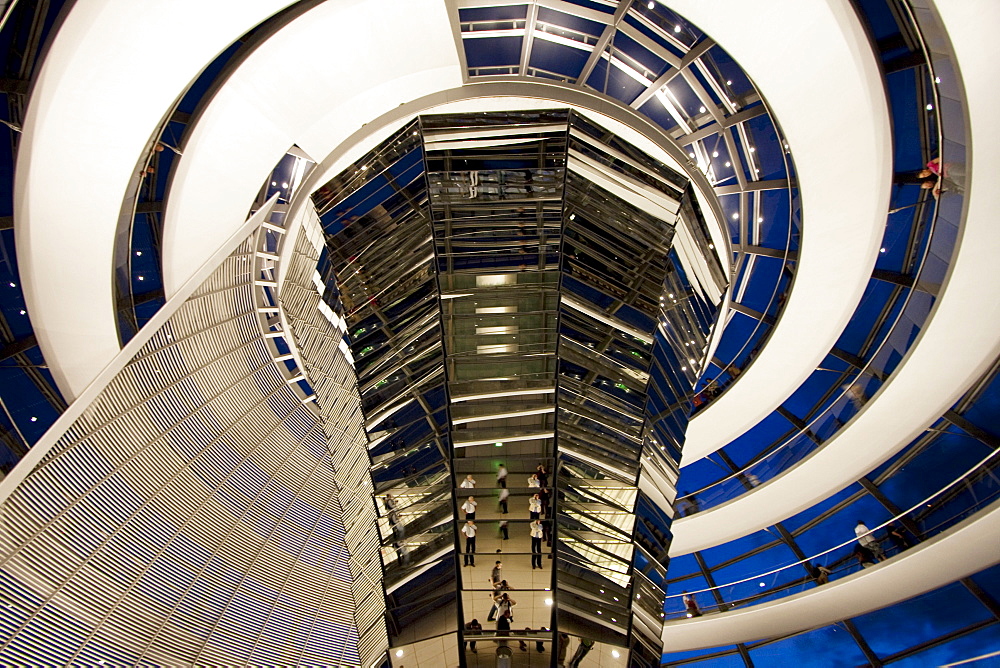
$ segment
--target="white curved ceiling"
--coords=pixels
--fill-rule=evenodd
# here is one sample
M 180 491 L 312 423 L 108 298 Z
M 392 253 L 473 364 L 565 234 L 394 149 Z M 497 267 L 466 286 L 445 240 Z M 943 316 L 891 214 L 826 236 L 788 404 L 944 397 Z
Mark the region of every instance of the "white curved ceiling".
M 196 0 L 162 0 L 138 3 L 130 0 L 78 0 L 66 16 L 37 76 L 23 127 L 15 175 L 15 238 L 25 299 L 38 342 L 58 387 L 69 401 L 78 396 L 119 350 L 112 285 L 113 242 L 119 214 L 132 177 L 163 117 L 204 66 L 247 31 L 294 0 L 241 0 L 237 3 Z M 174 47 L 150 48 L 150 36 L 164 36 Z
M 938 4 L 959 59 L 969 113 L 969 134 L 976 139 L 967 156 L 966 219 L 952 267 L 927 326 L 892 378 L 848 427 L 793 469 L 750 493 L 710 510 L 675 521 L 671 555 L 680 555 L 714 546 L 771 525 L 804 510 L 873 470 L 935 421 L 1000 356 L 1000 302 L 993 297 L 1000 293 L 1000 272 L 996 272 L 996 258 L 1000 256 L 1000 228 L 996 223 L 996 211 L 1000 210 L 1000 194 L 993 182 L 1000 167 L 1000 136 L 995 130 L 995 111 L 1000 103 L 1000 95 L 995 84 L 998 64 L 978 47 L 992 39 L 983 26 L 1000 25 L 1000 6 L 990 3 L 985 6 L 947 0 Z

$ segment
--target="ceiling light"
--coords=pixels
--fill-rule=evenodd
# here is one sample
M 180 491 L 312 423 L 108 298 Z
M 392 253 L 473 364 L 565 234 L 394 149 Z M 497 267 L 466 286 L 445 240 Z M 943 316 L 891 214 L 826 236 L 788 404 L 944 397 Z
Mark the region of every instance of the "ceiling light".
M 144 279 L 144 277 L 140 275 L 140 276 L 137 277 L 139 281 L 143 281 Z
M 727 161 L 725 163 L 725 167 L 729 167 L 731 166 L 731 162 Z
M 547 598 L 544 600 L 545 604 L 545 605 L 550 606 L 553 604 L 553 599 L 551 598 Z
M 648 9 L 652 10 L 653 9 L 655 8 L 655 2 L 651 0 L 648 4 Z
M 764 218 L 762 217 L 758 217 L 757 222 L 760 223 L 764 222 Z
M 140 256 L 142 255 L 142 251 L 137 251 L 136 254 L 136 256 Z
M 696 155 L 693 152 L 688 154 L 691 159 L 695 159 Z
M 680 33 L 682 29 L 680 25 L 675 25 L 674 32 L 676 33 Z
M 400 649 L 396 651 L 395 655 L 398 657 L 402 657 L 404 653 L 402 649 Z
M 10 282 L 9 285 L 11 287 L 16 287 L 16 283 L 12 282 Z
M 34 416 L 33 415 L 30 419 L 31 422 L 36 422 L 38 418 Z
M 612 655 L 614 658 L 618 658 L 620 657 L 620 653 L 616 650 L 612 650 Z
M 732 219 L 734 220 L 738 220 L 739 218 L 739 214 L 737 213 L 733 213 L 732 215 Z
M 926 110 L 930 111 L 934 109 L 933 104 L 927 104 L 926 106 Z
M 22 315 L 25 315 L 26 313 L 27 312 L 23 309 L 22 309 L 18 312 Z
M 726 84 L 727 85 L 731 86 L 732 85 L 732 81 L 727 79 Z
M 752 153 L 755 152 L 755 148 L 754 147 L 750 147 L 748 151 Z
M 699 109 L 700 114 L 701 113 L 705 113 L 707 111 L 705 107 L 703 106 L 702 105 Z
M 712 156 L 715 157 L 719 157 L 719 155 L 718 151 L 713 151 Z
M 881 249 L 880 247 L 880 253 L 884 253 L 886 252 L 886 248 L 882 247 Z
M 286 182 L 283 182 L 281 187 L 287 189 L 289 186 L 290 185 Z

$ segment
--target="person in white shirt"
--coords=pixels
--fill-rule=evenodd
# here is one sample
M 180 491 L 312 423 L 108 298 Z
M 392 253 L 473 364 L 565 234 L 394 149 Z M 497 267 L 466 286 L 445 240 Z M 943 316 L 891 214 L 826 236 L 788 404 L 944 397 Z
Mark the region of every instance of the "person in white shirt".
M 537 474 L 532 474 L 528 479 L 528 488 L 539 488 L 541 485 L 539 480 Z
M 539 494 L 535 494 L 529 501 L 529 511 L 530 519 L 535 520 L 539 519 L 542 506 Z
M 469 520 L 466 525 L 462 528 L 462 532 L 466 537 L 466 545 L 464 557 L 464 566 L 475 566 L 476 536 L 477 528 L 473 521 Z
M 506 480 L 508 472 L 504 464 L 500 464 L 496 476 L 498 486 L 502 488 L 506 488 Z
M 861 546 L 870 550 L 874 557 L 876 562 L 884 560 L 884 555 L 880 543 L 869 530 L 862 520 L 858 520 L 855 530 L 858 542 Z
M 476 482 L 470 473 L 462 482 L 460 486 L 462 488 L 475 488 Z
M 461 508 L 465 513 L 465 520 L 475 520 L 475 518 L 477 503 L 473 496 L 469 496 L 467 500 L 462 504 Z
M 536 519 L 530 523 L 531 546 L 532 560 L 532 569 L 538 568 L 542 569 L 541 544 L 544 532 L 540 520 Z
M 508 500 L 510 493 L 508 489 L 502 488 L 499 497 L 499 503 L 498 501 L 499 508 L 502 514 L 508 514 Z

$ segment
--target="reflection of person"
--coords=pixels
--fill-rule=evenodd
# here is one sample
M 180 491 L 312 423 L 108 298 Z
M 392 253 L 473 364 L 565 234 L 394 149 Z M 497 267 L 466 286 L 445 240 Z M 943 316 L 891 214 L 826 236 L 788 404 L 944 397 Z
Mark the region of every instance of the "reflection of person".
M 507 520 L 503 520 L 499 522 L 499 531 L 503 540 L 509 540 L 508 522 Z
M 462 482 L 460 486 L 462 488 L 475 488 L 476 482 L 470 473 Z
M 570 638 L 568 634 L 560 631 L 558 639 L 558 651 L 557 660 L 560 667 L 564 666 L 568 650 L 568 647 Z
M 465 625 L 465 634 L 466 638 L 473 637 L 482 633 L 482 627 L 478 620 L 479 619 L 474 619 Z M 476 642 L 475 640 L 468 640 L 468 645 L 473 653 L 477 653 Z M 463 648 L 464 650 L 464 643 Z
M 503 638 L 509 635 L 510 627 L 510 614 L 509 611 L 503 613 L 497 620 L 497 635 L 498 639 L 497 642 L 499 646 L 506 647 L 507 643 Z
M 545 468 L 544 464 L 539 464 L 536 468 L 536 474 L 539 481 L 539 485 L 542 487 L 547 487 L 548 479 L 548 474 Z
M 506 468 L 502 462 L 499 466 L 496 476 L 497 483 L 499 487 L 503 488 L 507 488 L 506 480 L 508 473 Z
M 462 532 L 466 537 L 466 545 L 464 559 L 464 566 L 475 566 L 476 537 L 477 527 L 471 520 L 462 528 Z
M 541 484 L 537 474 L 532 474 L 528 479 L 528 488 L 540 488 Z
M 542 551 L 541 544 L 543 536 L 543 530 L 540 520 L 536 519 L 530 524 L 531 548 L 531 553 L 532 571 L 536 568 L 542 569 L 542 560 L 541 553 Z
M 591 650 L 595 644 L 595 641 L 587 638 L 581 638 L 575 654 L 569 664 L 570 668 L 577 668 L 583 659 Z
M 500 491 L 498 504 L 501 514 L 508 514 L 508 499 L 510 494 L 509 490 L 505 487 Z
M 475 520 L 477 503 L 473 496 L 469 496 L 467 500 L 462 504 L 461 508 L 465 513 L 465 520 Z
M 542 507 L 540 496 L 539 494 L 535 494 L 529 501 L 529 517 L 531 520 L 535 520 L 539 519 Z
M 542 653 L 545 651 L 545 647 L 543 641 L 536 641 L 536 652 Z M 543 635 L 548 632 L 547 627 L 542 626 L 539 630 L 539 634 Z
M 490 583 L 495 587 L 501 582 L 502 576 L 502 562 L 499 560 L 497 560 L 494 567 L 492 568 L 490 578 Z
M 688 593 L 685 591 L 682 598 L 686 611 L 687 617 L 692 618 L 701 616 L 701 612 L 693 595 Z

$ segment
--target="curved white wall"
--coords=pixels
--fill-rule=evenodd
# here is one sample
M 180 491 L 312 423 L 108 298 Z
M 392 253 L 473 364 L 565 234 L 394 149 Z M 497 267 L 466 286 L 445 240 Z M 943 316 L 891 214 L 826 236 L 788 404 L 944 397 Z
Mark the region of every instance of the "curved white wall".
M 1000 208 L 1000 193 L 993 183 L 1000 167 L 1000 135 L 995 130 L 995 111 L 1000 103 L 1000 94 L 995 83 L 1000 68 L 984 46 L 993 39 L 991 27 L 1000 24 L 1000 5 L 991 2 L 971 3 L 949 0 L 938 5 L 959 60 L 969 113 L 969 128 L 972 139 L 967 156 L 970 177 L 966 192 L 966 220 L 952 268 L 927 326 L 892 378 L 849 426 L 812 456 L 778 478 L 726 504 L 675 522 L 671 554 L 679 555 L 721 544 L 778 522 L 809 507 L 867 474 L 918 435 L 943 413 L 981 376 L 1000 354 L 1000 286 L 1000 272 L 996 272 L 996 258 L 1000 256 L 1000 227 L 996 223 L 996 213 Z
M 671 0 L 665 4 L 711 36 L 743 67 L 762 93 L 787 138 L 796 167 L 801 196 L 803 228 L 793 288 L 780 319 L 756 360 L 732 387 L 690 421 L 681 463 L 691 463 L 719 449 L 768 415 L 813 372 L 834 345 L 859 303 L 879 251 L 889 202 L 892 177 L 891 132 L 880 70 L 861 24 L 847 0 L 769 0 L 756 2 L 712 0 Z M 846 168 L 846 179 L 831 177 Z
M 119 350 L 112 292 L 113 240 L 122 203 L 133 171 L 165 113 L 206 64 L 251 28 L 289 4 L 293 0 L 241 0 L 237 2 L 206 2 L 202 0 L 77 0 L 50 47 L 33 88 L 18 153 L 14 191 L 15 234 L 21 280 L 34 331 L 56 383 L 69 401 L 77 397 Z
M 908 551 L 905 555 L 797 595 L 750 607 L 666 624 L 663 632 L 664 652 L 674 652 L 746 642 L 793 633 L 830 624 L 875 610 L 932 590 L 996 564 L 1000 559 L 995 540 L 983 540 L 983 536 L 996 536 L 1000 531 L 1000 507 L 964 523 L 952 531 Z

